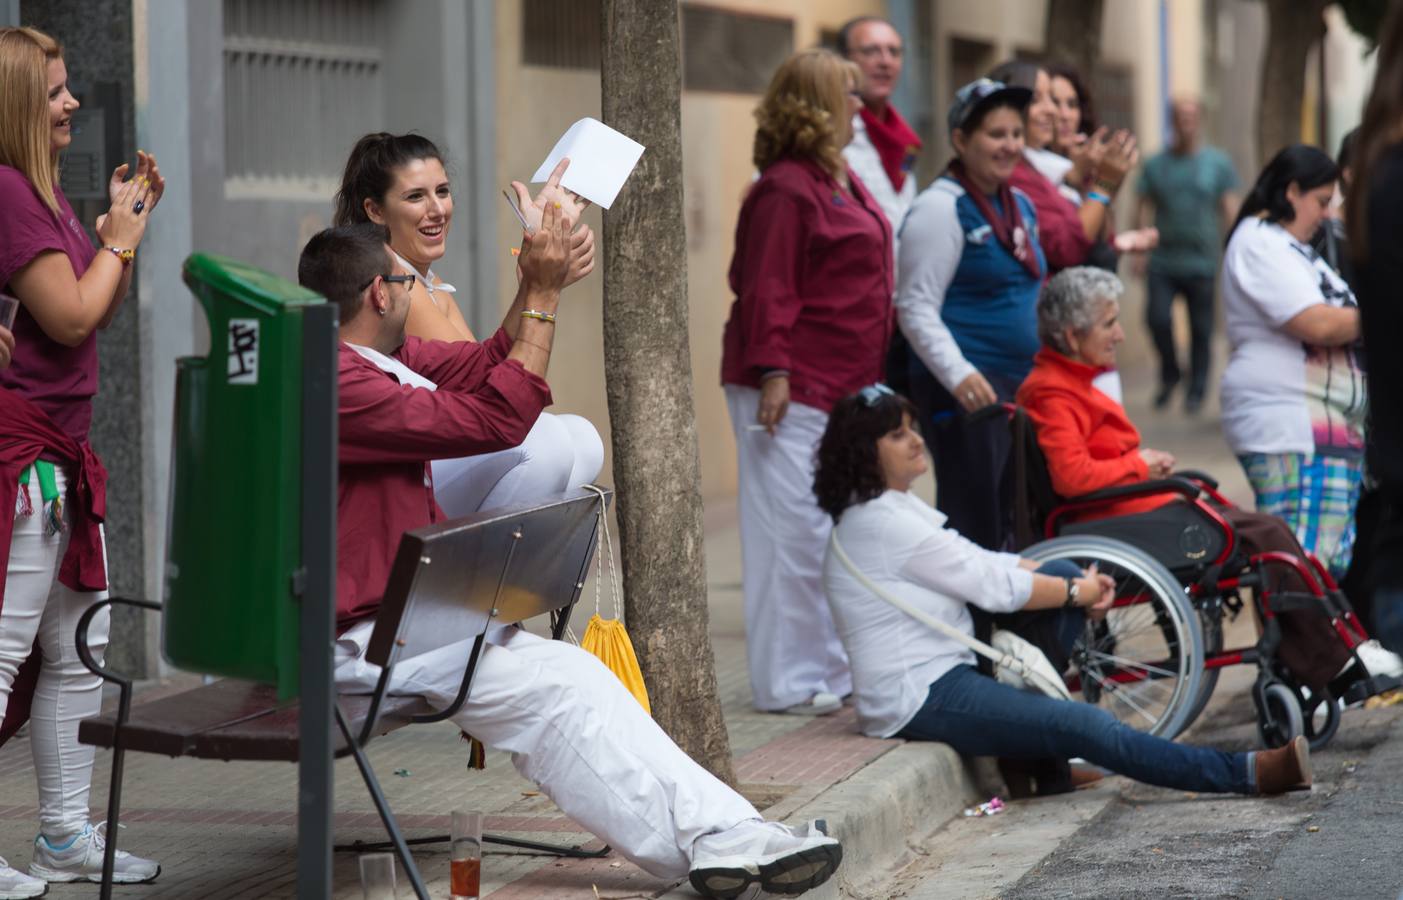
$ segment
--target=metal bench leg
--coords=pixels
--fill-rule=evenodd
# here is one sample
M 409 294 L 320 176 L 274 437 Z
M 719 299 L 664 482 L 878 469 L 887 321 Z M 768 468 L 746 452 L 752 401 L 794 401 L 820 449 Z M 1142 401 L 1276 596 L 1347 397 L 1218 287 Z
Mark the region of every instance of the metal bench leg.
M 579 845 L 565 846 L 530 841 L 484 833 L 482 837 L 483 842 L 535 851 L 565 858 L 592 859 L 605 858 L 613 851 L 608 845 L 597 851 L 584 850 Z M 335 845 L 336 851 L 355 852 L 374 852 L 393 849 L 394 845 L 390 842 L 366 842 L 358 840 L 350 844 Z M 405 840 L 406 845 L 413 846 L 451 842 L 451 835 L 435 835 Z
M 124 771 L 123 727 L 129 717 L 131 688 L 130 681 L 119 684 L 119 709 L 113 735 L 113 760 L 110 782 L 102 878 L 100 890 L 100 900 L 111 900 L 115 867 L 115 858 Z
M 372 769 L 362 749 L 355 739 L 340 707 L 336 703 L 335 714 L 337 723 L 358 767 L 373 802 L 391 839 L 391 844 L 401 861 L 417 897 L 421 900 L 429 900 L 429 896 L 402 834 L 399 829 Z
M 75 649 L 81 662 L 88 670 L 102 679 L 117 684 L 119 688 L 119 701 L 117 717 L 113 729 L 113 759 L 107 816 L 107 826 L 100 896 L 101 900 L 111 900 L 124 768 L 123 729 L 130 715 L 132 683 L 130 679 L 108 670 L 95 660 L 88 644 L 88 631 L 92 620 L 99 611 L 113 604 L 122 604 L 157 611 L 162 607 L 150 601 L 117 597 L 109 597 L 90 606 L 79 619 L 75 635 Z

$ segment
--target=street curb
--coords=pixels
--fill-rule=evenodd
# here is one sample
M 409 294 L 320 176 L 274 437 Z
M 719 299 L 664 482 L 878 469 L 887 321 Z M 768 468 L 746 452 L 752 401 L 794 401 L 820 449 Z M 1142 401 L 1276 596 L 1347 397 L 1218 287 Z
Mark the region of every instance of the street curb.
M 912 857 L 910 845 L 935 832 L 979 794 L 966 762 L 948 745 L 930 742 L 909 742 L 891 750 L 840 783 L 829 788 L 789 817 L 791 824 L 825 818 L 829 834 L 842 840 L 844 855 L 837 877 L 805 896 L 818 900 L 874 897 L 869 892 Z

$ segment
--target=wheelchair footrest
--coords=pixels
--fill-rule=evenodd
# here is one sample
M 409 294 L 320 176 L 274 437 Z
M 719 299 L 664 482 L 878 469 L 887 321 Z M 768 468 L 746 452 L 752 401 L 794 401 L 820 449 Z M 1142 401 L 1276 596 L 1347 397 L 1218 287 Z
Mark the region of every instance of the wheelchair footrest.
M 1392 676 L 1374 676 L 1370 678 L 1362 678 L 1356 681 L 1343 695 L 1341 699 L 1349 706 L 1363 701 L 1371 697 L 1402 687 L 1403 683 L 1399 678 Z

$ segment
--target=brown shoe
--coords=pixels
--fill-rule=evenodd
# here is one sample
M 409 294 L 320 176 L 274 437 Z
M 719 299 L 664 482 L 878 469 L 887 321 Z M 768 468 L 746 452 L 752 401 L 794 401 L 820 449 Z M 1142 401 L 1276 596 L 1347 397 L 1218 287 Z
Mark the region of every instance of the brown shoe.
M 1092 767 L 1072 765 L 1070 769 L 1070 780 L 1074 787 L 1078 789 L 1092 785 L 1102 780 L 1104 776 L 1100 770 Z
M 1305 736 L 1299 735 L 1288 744 L 1280 748 L 1257 752 L 1255 756 L 1255 764 L 1257 792 L 1262 795 L 1274 795 L 1292 791 L 1309 790 L 1312 783 L 1312 772 L 1309 757 L 1309 745 Z

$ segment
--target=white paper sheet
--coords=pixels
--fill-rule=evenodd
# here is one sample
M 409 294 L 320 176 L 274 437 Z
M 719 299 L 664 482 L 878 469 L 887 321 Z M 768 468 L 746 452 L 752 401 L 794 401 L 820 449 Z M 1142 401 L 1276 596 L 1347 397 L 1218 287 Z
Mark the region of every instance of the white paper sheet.
M 533 176 L 532 183 L 544 182 L 561 159 L 567 157 L 571 161 L 561 181 L 562 186 L 608 210 L 646 148 L 594 118 L 586 117 L 574 123 L 562 136 Z

